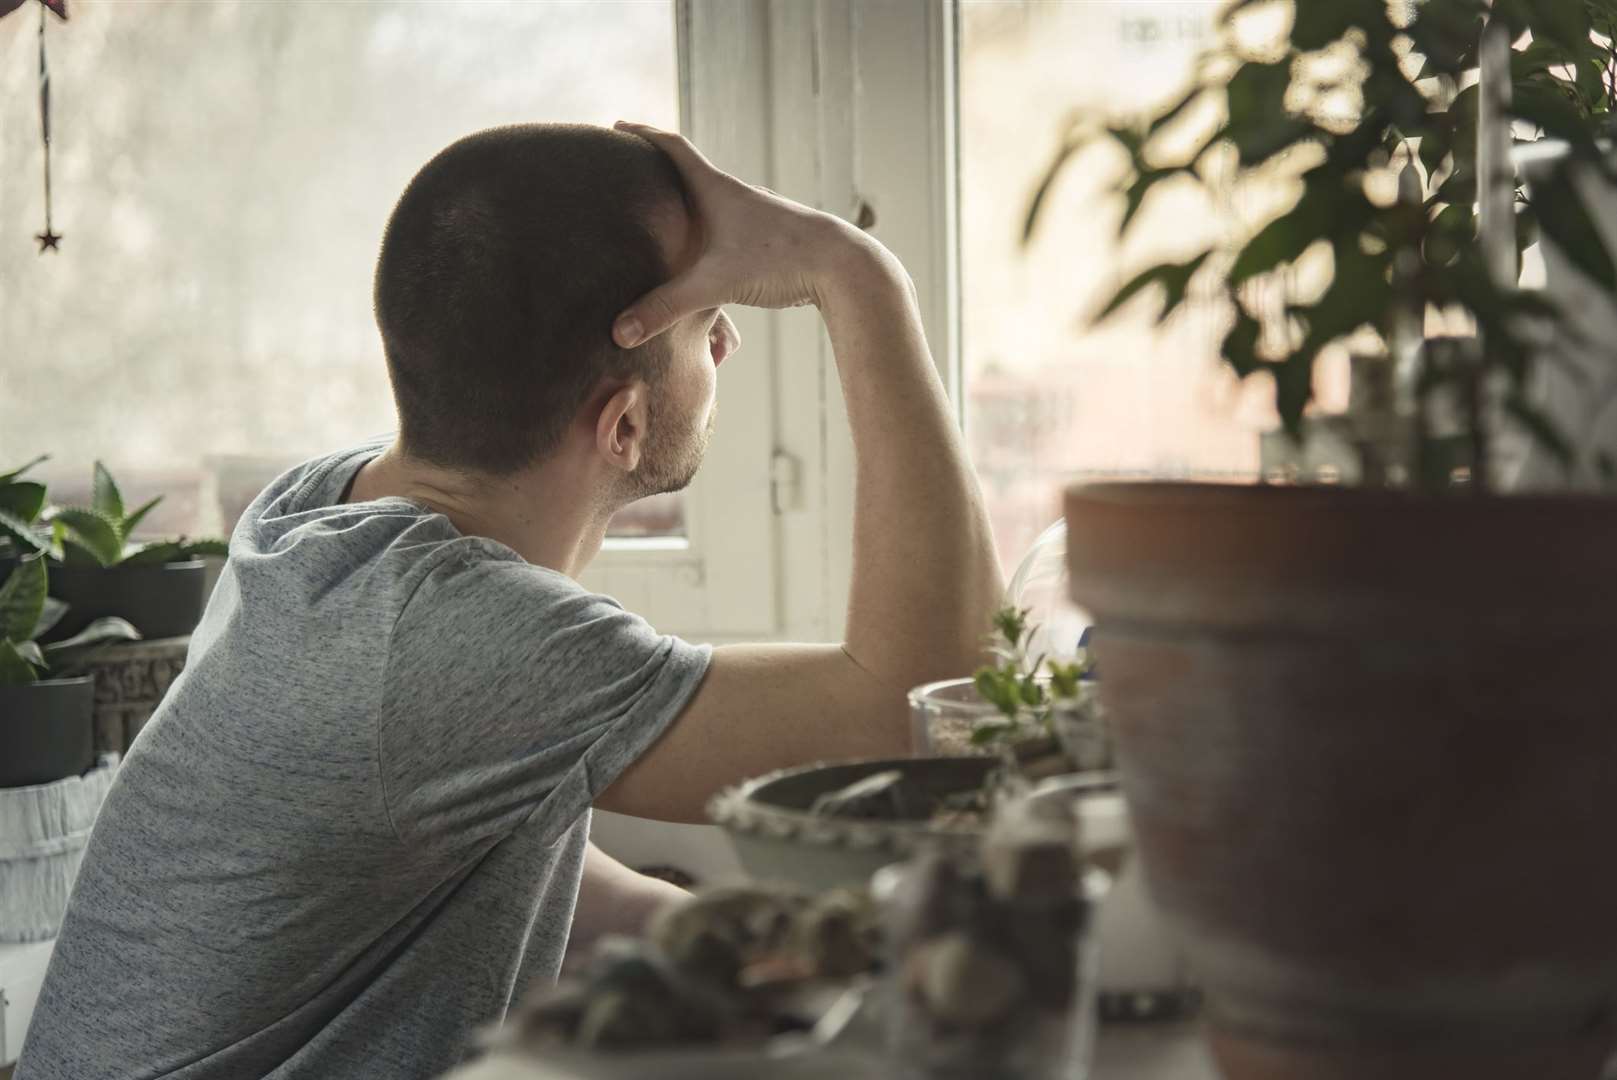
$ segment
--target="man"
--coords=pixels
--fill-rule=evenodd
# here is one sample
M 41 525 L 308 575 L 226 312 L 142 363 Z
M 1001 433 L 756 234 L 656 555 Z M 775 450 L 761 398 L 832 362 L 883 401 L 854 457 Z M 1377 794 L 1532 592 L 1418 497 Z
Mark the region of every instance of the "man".
M 426 1077 L 452 1065 L 525 988 L 553 978 L 572 933 L 636 929 L 674 890 L 618 866 L 588 845 L 590 807 L 693 822 L 714 790 L 753 774 L 814 759 L 906 752 L 905 688 L 970 670 L 1001 587 L 985 514 L 922 334 L 909 280 L 893 256 L 854 227 L 718 172 L 681 136 L 621 123 L 618 131 L 538 124 L 483 132 L 448 147 L 413 179 L 390 219 L 376 273 L 376 308 L 400 418 L 398 439 L 312 461 L 274 482 L 247 511 L 181 677 L 130 752 L 95 826 L 16 1078 Z M 634 498 L 685 486 L 700 461 L 713 415 L 717 371 L 739 344 L 722 304 L 818 306 L 835 350 L 858 453 L 854 577 L 843 644 L 700 647 L 666 637 L 574 580 L 598 550 L 612 514 Z

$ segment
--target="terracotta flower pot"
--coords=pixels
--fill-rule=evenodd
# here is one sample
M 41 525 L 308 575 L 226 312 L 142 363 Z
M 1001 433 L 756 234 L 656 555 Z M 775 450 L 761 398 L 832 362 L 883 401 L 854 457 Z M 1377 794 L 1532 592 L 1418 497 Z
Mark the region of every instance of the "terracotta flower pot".
M 1151 893 L 1185 938 L 1195 971 L 1208 990 L 1213 1049 L 1230 1077 L 1328 1080 L 1534 1077 L 1593 1080 L 1612 1044 L 1617 998 L 1617 710 L 1610 673 L 1617 664 L 1617 500 L 1549 498 L 1431 500 L 1358 490 L 1121 484 L 1073 488 L 1066 503 L 1073 597 L 1095 615 L 1103 697 L 1117 741 L 1123 781 Z

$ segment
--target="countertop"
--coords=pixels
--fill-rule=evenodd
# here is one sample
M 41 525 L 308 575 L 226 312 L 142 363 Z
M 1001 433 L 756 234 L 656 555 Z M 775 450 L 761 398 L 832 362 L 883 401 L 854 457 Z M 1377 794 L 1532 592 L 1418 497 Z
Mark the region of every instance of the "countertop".
M 1192 1021 L 1163 1023 L 1111 1024 L 1101 1026 L 1095 1060 L 1090 1080 L 1219 1080 L 1219 1075 L 1200 1035 L 1199 1025 Z

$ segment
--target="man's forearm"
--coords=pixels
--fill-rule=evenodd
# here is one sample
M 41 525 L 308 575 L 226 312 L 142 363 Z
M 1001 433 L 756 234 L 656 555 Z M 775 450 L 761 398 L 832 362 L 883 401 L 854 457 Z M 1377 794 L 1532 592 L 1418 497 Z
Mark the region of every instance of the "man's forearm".
M 586 955 L 601 936 L 616 934 L 640 936 L 654 913 L 664 906 L 685 898 L 690 894 L 675 885 L 637 873 L 601 851 L 592 841 L 587 847 L 580 887 L 567 949 L 570 956 Z
M 857 461 L 853 569 L 846 630 L 846 649 L 861 666 L 898 687 L 969 673 L 978 660 L 993 609 L 1001 599 L 1003 584 L 982 499 L 945 392 L 927 347 L 911 283 L 897 259 L 871 241 L 854 238 L 820 292 L 819 304 L 835 353 L 851 425 Z

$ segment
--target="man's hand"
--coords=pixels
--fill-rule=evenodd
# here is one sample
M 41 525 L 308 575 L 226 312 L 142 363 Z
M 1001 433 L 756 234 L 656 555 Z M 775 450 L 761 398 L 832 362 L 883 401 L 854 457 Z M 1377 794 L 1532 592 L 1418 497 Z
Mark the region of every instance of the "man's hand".
M 991 530 L 955 416 L 927 347 L 912 282 L 895 256 L 853 226 L 723 174 L 678 135 L 626 126 L 668 153 L 684 177 L 700 231 L 689 267 L 633 305 L 613 330 L 617 340 L 642 339 L 685 315 L 727 303 L 818 306 L 830 340 L 847 406 L 856 459 L 852 583 L 841 645 L 737 645 L 716 647 L 704 681 L 675 724 L 597 800 L 597 806 L 643 816 L 698 821 L 712 792 L 746 777 L 814 760 L 899 755 L 912 749 L 904 693 L 917 683 L 970 674 L 981 660 L 982 640 L 1004 592 Z
M 680 171 L 694 216 L 693 228 L 699 253 L 689 268 L 636 301 L 614 322 L 613 337 L 621 347 L 630 348 L 656 336 L 687 315 L 731 303 L 764 308 L 780 308 L 821 303 L 823 287 L 849 252 L 878 246 L 843 221 L 740 180 L 714 167 L 684 136 L 639 124 L 618 122 L 617 129 L 642 137 L 663 151 Z

